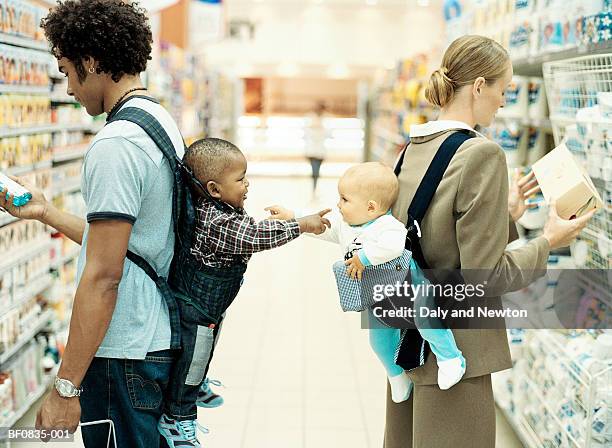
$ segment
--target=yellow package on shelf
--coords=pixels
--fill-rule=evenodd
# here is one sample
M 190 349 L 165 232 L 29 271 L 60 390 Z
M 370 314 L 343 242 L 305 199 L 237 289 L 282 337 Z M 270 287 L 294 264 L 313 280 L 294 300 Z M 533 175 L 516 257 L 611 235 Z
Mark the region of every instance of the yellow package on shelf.
M 568 148 L 563 143 L 535 163 L 532 168 L 547 202 L 554 196 L 557 203 L 557 211 L 560 217 L 566 219 L 580 216 L 591 210 L 603 208 L 603 202 L 590 177 L 574 158 Z

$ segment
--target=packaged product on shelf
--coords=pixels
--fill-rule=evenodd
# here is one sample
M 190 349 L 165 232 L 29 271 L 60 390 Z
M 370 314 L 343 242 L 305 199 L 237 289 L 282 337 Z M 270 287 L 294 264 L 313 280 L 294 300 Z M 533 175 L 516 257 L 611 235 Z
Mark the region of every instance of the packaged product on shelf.
M 0 83 L 15 85 L 48 86 L 49 82 L 49 71 L 52 61 L 52 57 L 49 53 L 1 44 L 0 45 Z
M 541 120 L 548 117 L 548 112 L 545 87 L 543 78 L 537 77 L 532 77 L 528 79 L 528 115 L 530 119 Z
M 543 157 L 546 153 L 546 135 L 540 128 L 531 127 L 526 129 L 528 142 L 527 147 L 527 164 L 531 165 Z
M 498 114 L 502 117 L 519 118 L 523 118 L 527 116 L 528 108 L 528 78 L 517 76 L 513 76 L 510 86 L 506 89 L 505 96 L 506 103 L 504 107 L 500 109 Z
M 517 121 L 507 120 L 502 124 L 496 125 L 493 129 L 492 138 L 501 146 L 505 153 L 507 160 L 508 167 L 517 167 L 522 166 L 524 162 L 527 143 L 525 138 L 526 134 L 524 129 Z
M 9 251 L 16 254 L 23 249 L 41 245 L 48 242 L 48 236 L 47 227 L 43 224 L 37 221 L 18 221 L 0 228 L 0 253 L 6 253 Z M 0 262 L 0 269 L 9 264 L 11 260 L 2 259 Z
M 44 96 L 26 95 L 0 95 L 0 127 L 7 127 L 12 128 L 24 126 L 41 125 L 45 125 L 51 123 L 51 110 L 49 98 Z
M 603 202 L 592 181 L 571 155 L 564 143 L 556 148 L 533 165 L 533 170 L 546 200 L 550 201 L 553 196 L 557 200 L 557 210 L 560 217 L 567 219 L 580 216 L 591 210 L 603 207 Z
M 41 40 L 42 37 L 38 31 L 40 20 L 47 10 L 41 7 L 28 2 L 15 0 L 7 0 L 0 2 L 0 11 L 4 12 L 0 16 L 0 31 L 9 34 L 17 35 L 37 40 Z
M 522 20 L 517 22 L 513 25 L 511 25 L 511 29 L 509 33 L 509 41 L 507 47 L 511 56 L 514 59 L 525 58 L 531 55 L 532 36 L 535 30 L 535 19 L 527 17 Z
M 0 169 L 6 172 L 7 170 L 20 167 L 26 167 L 51 160 L 50 144 L 51 138 L 51 134 L 39 134 L 35 135 L 23 135 L 20 137 L 0 138 Z
M 85 117 L 83 116 L 86 114 L 85 110 L 78 105 L 63 105 L 52 109 L 51 118 L 51 123 L 74 124 L 78 124 L 83 122 Z

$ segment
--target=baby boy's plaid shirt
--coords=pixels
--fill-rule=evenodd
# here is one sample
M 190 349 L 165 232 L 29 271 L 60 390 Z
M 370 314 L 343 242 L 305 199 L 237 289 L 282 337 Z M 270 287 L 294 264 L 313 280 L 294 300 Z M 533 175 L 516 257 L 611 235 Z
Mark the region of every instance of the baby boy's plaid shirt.
M 207 198 L 199 198 L 196 206 L 197 218 L 194 241 L 191 253 L 196 260 L 204 265 L 214 267 L 226 267 L 238 264 L 246 264 L 254 253 L 278 247 L 300 236 L 299 223 L 294 219 L 286 221 L 274 220 L 265 220 L 257 222 L 242 209 L 236 209 L 226 204 L 220 208 Z

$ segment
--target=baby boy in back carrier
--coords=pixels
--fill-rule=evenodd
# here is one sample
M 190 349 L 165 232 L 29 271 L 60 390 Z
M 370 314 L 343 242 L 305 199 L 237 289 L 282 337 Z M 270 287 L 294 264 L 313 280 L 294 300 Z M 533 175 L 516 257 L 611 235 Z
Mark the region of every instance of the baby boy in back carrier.
M 173 269 L 171 280 L 180 311 L 182 350 L 172 369 L 164 413 L 158 424 L 158 430 L 171 448 L 200 447 L 196 436 L 197 398 L 199 389 L 210 364 L 224 314 L 239 292 L 248 261 L 254 253 L 282 246 L 305 232 L 321 233 L 329 223 L 323 216 L 327 211 L 297 219 L 284 221 L 268 220 L 257 222 L 244 211 L 244 203 L 247 198 L 249 183 L 246 177 L 247 162 L 241 151 L 231 143 L 220 139 L 208 138 L 194 142 L 185 152 L 184 163 L 193 171 L 193 190 L 197 197 L 196 210 L 196 226 L 190 251 L 175 254 L 175 262 L 182 269 Z

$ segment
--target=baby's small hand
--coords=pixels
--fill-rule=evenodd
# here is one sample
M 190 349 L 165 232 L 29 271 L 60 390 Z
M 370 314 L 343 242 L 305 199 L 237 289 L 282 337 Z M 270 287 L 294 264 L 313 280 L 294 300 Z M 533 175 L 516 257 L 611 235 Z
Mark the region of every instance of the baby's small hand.
M 353 255 L 353 257 L 345 262 L 345 265 L 347 265 L 347 273 L 351 278 L 361 280 L 362 278 L 362 274 L 365 268 L 358 256 L 359 255 Z
M 295 218 L 294 212 L 281 206 L 277 205 L 269 206 L 263 210 L 270 212 L 270 216 L 265 219 L 269 220 L 290 220 Z

